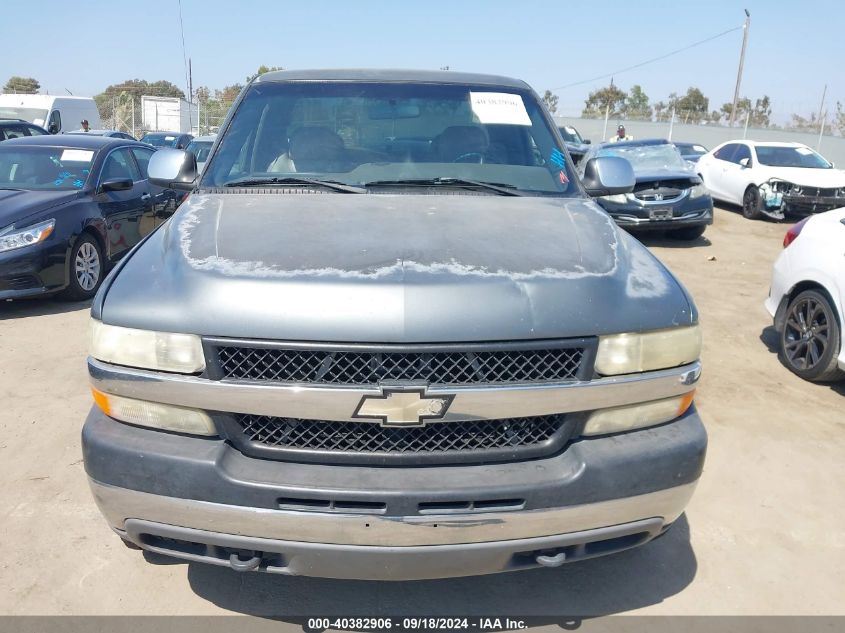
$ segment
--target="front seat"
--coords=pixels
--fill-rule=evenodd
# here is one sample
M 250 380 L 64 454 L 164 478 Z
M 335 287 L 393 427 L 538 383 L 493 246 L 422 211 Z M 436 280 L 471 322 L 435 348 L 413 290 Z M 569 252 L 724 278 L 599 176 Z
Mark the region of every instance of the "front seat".
M 462 126 L 452 126 L 447 128 L 433 140 L 434 155 L 437 162 L 484 162 L 484 158 L 489 146 L 489 136 L 484 128 L 474 125 L 466 125 Z
M 343 171 L 345 160 L 345 147 L 342 138 L 336 133 L 326 127 L 302 127 L 293 132 L 290 136 L 288 154 L 295 166 L 297 172 L 322 172 Z

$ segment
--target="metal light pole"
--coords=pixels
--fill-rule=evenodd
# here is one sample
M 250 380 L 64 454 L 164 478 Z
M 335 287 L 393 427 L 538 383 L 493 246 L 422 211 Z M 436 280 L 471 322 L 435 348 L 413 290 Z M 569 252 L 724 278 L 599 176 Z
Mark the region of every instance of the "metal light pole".
M 739 96 L 744 63 L 744 60 L 747 44 L 748 35 L 750 26 L 750 12 L 745 8 L 746 19 L 743 28 L 743 39 L 734 97 L 729 123 L 729 127 L 733 127 L 734 123 Z

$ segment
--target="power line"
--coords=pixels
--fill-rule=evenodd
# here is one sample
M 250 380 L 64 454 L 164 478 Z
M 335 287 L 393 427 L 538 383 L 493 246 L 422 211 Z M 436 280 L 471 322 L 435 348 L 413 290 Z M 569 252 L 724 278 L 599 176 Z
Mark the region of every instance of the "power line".
M 189 77 L 188 63 L 185 46 L 184 31 L 183 26 L 182 13 L 181 0 L 177 0 L 178 4 L 179 17 L 179 21 L 183 54 L 183 59 L 185 72 L 186 86 L 187 87 L 190 94 L 190 88 L 189 86 L 190 82 Z M 188 98 L 190 101 L 191 97 L 189 93 Z
M 551 90 L 559 90 L 589 83 L 617 75 L 661 60 L 714 40 L 736 31 L 744 29 L 742 25 L 727 30 L 715 35 L 688 45 L 660 56 L 653 58 L 631 66 L 589 79 L 572 83 L 557 87 L 551 88 Z

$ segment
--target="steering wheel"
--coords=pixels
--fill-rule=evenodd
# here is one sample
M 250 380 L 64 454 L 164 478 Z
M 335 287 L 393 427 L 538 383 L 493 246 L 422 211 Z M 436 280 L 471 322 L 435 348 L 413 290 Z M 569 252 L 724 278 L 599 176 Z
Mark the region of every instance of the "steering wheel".
M 471 152 L 460 155 L 451 162 L 456 163 L 471 163 L 484 164 L 484 157 L 482 153 L 478 152 Z

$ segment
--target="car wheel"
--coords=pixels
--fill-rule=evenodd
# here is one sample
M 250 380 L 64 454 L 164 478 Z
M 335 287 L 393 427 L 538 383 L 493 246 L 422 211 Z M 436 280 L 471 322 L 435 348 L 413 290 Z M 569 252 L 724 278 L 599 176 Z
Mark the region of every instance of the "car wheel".
M 744 217 L 751 219 L 760 219 L 762 216 L 762 200 L 758 188 L 754 186 L 750 186 L 746 190 L 743 197 L 743 202 L 742 209 Z
M 787 307 L 785 324 L 781 336 L 781 358 L 788 368 L 801 378 L 815 382 L 827 382 L 845 377 L 845 373 L 838 369 L 837 358 L 841 343 L 841 330 L 833 309 L 827 297 L 817 290 L 805 290 L 792 299 Z
M 694 226 L 675 229 L 667 231 L 668 237 L 679 240 L 690 241 L 697 239 L 703 235 L 706 229 L 706 225 L 701 225 L 699 226 Z
M 88 234 L 83 234 L 77 241 L 71 251 L 69 261 L 69 285 L 62 293 L 63 298 L 76 301 L 89 299 L 95 295 L 102 281 L 104 274 L 104 267 L 102 253 L 99 245 L 94 237 Z

